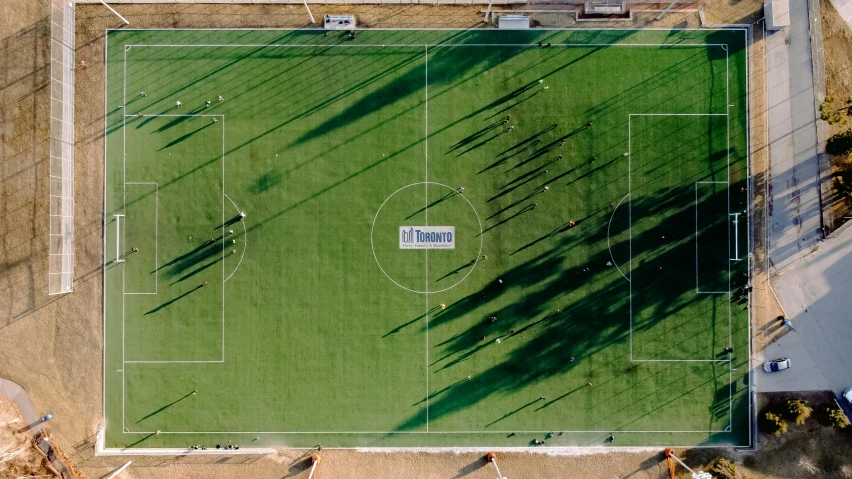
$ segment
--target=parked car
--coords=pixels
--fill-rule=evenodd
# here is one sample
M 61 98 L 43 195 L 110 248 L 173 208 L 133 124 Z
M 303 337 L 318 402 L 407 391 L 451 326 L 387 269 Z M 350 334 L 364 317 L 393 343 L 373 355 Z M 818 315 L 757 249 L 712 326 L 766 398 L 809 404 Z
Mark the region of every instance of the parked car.
M 849 406 L 852 406 L 852 388 L 848 388 L 842 392 L 842 396 L 845 400 Z
M 770 361 L 766 361 L 763 365 L 764 372 L 771 373 L 780 371 L 791 368 L 791 361 L 787 358 L 781 358 Z

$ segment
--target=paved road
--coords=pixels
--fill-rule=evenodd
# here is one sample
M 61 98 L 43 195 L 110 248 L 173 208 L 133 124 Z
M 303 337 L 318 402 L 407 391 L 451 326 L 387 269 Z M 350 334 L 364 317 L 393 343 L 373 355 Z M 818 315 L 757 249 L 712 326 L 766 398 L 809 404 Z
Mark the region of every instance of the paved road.
M 0 378 L 0 396 L 4 396 L 10 399 L 21 411 L 27 424 L 34 424 L 38 422 L 40 417 L 36 412 L 26 392 L 17 384 L 8 380 Z M 33 433 L 37 433 L 43 426 L 39 423 L 29 430 Z
M 852 323 L 849 316 L 852 309 L 852 292 L 849 287 L 852 283 L 852 222 L 824 242 L 817 252 L 802 259 L 782 275 L 773 277 L 773 284 L 782 306 L 793 324 L 794 330 L 756 355 L 756 359 L 783 357 L 789 357 L 793 365 L 792 370 L 771 374 L 756 372 L 758 391 L 775 391 L 829 389 L 837 393 L 852 386 Z
M 846 23 L 852 28 L 852 0 L 830 0 L 831 3 L 839 13 Z
M 818 185 L 819 164 L 816 154 L 817 135 L 807 1 L 790 1 L 790 28 L 773 32 L 767 36 L 767 73 L 770 156 L 770 190 L 768 210 L 769 246 L 770 261 L 776 271 L 784 269 L 809 252 L 819 241 L 820 215 Z

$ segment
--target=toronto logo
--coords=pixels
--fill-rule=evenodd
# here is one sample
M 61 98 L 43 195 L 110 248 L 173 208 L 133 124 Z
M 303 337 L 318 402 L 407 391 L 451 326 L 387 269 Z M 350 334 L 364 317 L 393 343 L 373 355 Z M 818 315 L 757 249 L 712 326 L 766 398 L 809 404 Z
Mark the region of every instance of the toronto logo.
M 399 239 L 400 249 L 455 249 L 455 228 L 452 226 L 400 226 L 399 231 Z

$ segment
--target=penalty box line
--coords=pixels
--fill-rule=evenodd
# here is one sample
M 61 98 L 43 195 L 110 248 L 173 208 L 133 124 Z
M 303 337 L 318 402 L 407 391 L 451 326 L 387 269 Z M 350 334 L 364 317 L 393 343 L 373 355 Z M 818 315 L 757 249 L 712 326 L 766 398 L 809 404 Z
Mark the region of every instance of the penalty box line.
M 630 336 L 629 340 L 630 362 L 685 362 L 728 363 L 729 373 L 729 426 L 723 432 L 733 432 L 733 358 L 704 360 L 669 360 L 657 359 L 641 360 L 633 358 L 633 342 L 632 265 L 632 177 L 631 173 L 632 151 L 632 133 L 631 122 L 633 116 L 722 116 L 726 117 L 727 126 L 726 130 L 727 144 L 726 158 L 727 168 L 727 182 L 706 182 L 710 183 L 720 183 L 728 185 L 730 190 L 730 116 L 727 112 L 725 113 L 628 113 L 628 199 L 629 225 L 629 241 L 630 269 L 628 281 L 629 285 L 629 301 L 630 321 L 629 328 Z M 728 300 L 728 328 L 729 332 L 728 347 L 732 347 L 732 315 L 731 304 Z M 726 45 L 726 100 L 729 105 L 728 61 L 729 53 Z M 696 203 L 696 279 L 698 262 L 697 251 L 697 200 Z M 730 222 L 728 224 L 728 258 L 730 258 Z M 730 290 L 731 265 L 728 260 L 728 282 Z M 728 212 L 730 215 L 730 192 L 728 192 Z M 731 292 L 727 291 L 718 294 L 727 294 L 730 298 Z M 703 182 L 696 182 L 696 196 L 697 194 L 697 184 Z
M 731 362 L 731 359 L 718 360 L 714 359 L 704 360 L 680 359 L 676 360 L 648 359 L 636 359 L 633 355 L 633 331 L 632 278 L 632 222 L 632 176 L 631 172 L 632 156 L 632 116 L 723 116 L 728 117 L 729 113 L 628 113 L 628 193 L 629 231 L 629 254 L 630 258 L 629 265 L 629 304 L 630 316 L 629 329 L 630 335 L 629 339 L 630 361 L 635 362 Z M 730 143 L 728 141 L 727 162 L 729 171 L 730 155 Z M 696 224 L 696 279 L 698 262 L 697 255 L 697 221 Z M 696 196 L 698 183 L 716 183 L 729 184 L 729 182 L 696 182 Z M 732 321 L 729 307 L 728 321 L 730 330 Z M 728 275 L 730 278 L 730 263 L 728 263 Z M 727 239 L 730 243 L 730 231 Z M 697 217 L 697 203 L 696 205 L 696 219 Z M 728 137 L 731 130 L 728 129 Z M 729 337 L 729 347 L 731 341 Z M 722 294 L 731 292 L 722 292 Z
M 226 280 L 225 273 L 225 265 L 222 261 L 222 305 L 221 310 L 222 322 L 221 358 L 216 360 L 126 360 L 122 353 L 122 364 L 159 364 L 216 363 L 225 363 L 225 295 L 224 284 Z M 144 117 L 216 117 L 221 119 L 222 123 L 222 223 L 224 226 L 225 218 L 225 167 L 225 114 L 146 114 L 142 113 Z M 124 154 L 124 170 L 125 180 L 124 184 L 157 184 L 157 194 L 160 186 L 155 182 L 126 182 L 126 154 Z M 122 301 L 122 331 L 123 341 L 122 348 L 125 349 L 124 338 L 126 315 L 124 301 Z M 123 279 L 122 284 L 122 295 L 145 294 L 158 294 L 156 293 L 131 293 L 125 291 L 125 282 Z M 156 253 L 158 257 L 158 226 L 155 230 L 156 244 Z M 155 225 L 158 225 L 158 211 L 155 211 Z M 139 115 L 124 114 L 125 118 L 130 117 L 138 117 Z M 223 243 L 222 255 L 225 255 L 225 247 Z M 221 233 L 224 235 L 225 230 L 223 225 Z M 126 192 L 125 194 L 125 206 L 126 204 Z M 121 371 L 123 375 L 124 366 Z

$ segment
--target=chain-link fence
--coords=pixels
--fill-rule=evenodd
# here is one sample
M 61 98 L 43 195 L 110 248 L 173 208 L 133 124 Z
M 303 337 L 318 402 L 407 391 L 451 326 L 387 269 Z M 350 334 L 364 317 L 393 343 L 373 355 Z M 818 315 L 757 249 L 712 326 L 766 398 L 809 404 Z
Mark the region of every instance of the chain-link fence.
M 75 20 L 73 0 L 51 0 L 50 91 L 50 141 L 49 234 L 49 294 L 70 293 L 73 286 L 73 233 L 74 113 L 74 42 Z

